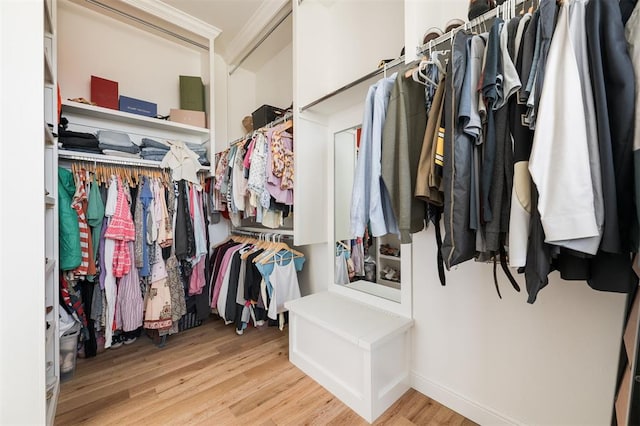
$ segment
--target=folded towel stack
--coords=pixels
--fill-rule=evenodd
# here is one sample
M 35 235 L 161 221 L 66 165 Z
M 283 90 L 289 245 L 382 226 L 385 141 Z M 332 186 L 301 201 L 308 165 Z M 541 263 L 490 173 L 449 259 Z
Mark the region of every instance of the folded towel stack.
M 90 133 L 84 133 L 64 130 L 61 126 L 58 131 L 58 141 L 61 145 L 63 149 L 81 152 L 100 154 L 99 142 L 95 135 Z
M 97 137 L 99 141 L 99 147 L 106 155 L 109 150 L 109 155 L 113 155 L 115 151 L 119 156 L 123 153 L 128 153 L 127 157 L 136 158 L 140 158 L 139 152 L 141 148 L 134 144 L 128 135 L 124 133 L 111 131 L 101 130 L 97 132 Z

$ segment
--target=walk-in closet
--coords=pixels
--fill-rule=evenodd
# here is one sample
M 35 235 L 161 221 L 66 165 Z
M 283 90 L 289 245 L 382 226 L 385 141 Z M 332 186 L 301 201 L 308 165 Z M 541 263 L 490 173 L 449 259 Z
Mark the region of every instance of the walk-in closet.
M 640 424 L 640 155 L 640 3 L 631 0 L 0 0 L 0 366 L 0 423 L 34 425 L 115 424 L 196 424 L 633 425 Z

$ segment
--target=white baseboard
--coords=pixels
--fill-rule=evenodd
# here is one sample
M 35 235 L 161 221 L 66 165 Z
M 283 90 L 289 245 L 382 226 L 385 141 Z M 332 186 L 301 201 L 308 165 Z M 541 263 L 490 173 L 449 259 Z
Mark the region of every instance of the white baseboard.
M 411 382 L 414 389 L 428 397 L 453 410 L 467 418 L 481 425 L 501 426 L 514 425 L 522 425 L 523 424 L 494 410 L 455 392 L 448 388 L 424 377 L 412 370 L 411 375 Z

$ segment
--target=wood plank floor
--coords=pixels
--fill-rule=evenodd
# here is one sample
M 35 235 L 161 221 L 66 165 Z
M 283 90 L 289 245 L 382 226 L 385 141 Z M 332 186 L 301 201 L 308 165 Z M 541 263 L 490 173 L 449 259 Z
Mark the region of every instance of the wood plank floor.
M 91 359 L 78 359 L 74 379 L 62 384 L 55 422 L 56 425 L 86 424 L 91 425 L 129 424 L 144 425 L 197 425 L 297 425 L 301 424 L 366 425 L 364 420 L 288 361 L 288 333 L 279 331 L 276 327 L 248 328 L 242 336 L 236 335 L 232 326 L 225 327 L 222 321 L 210 319 L 201 326 L 169 337 L 166 348 L 159 349 L 143 336 L 130 345 L 108 350 Z M 471 421 L 411 389 L 375 422 L 381 425 L 475 425 Z

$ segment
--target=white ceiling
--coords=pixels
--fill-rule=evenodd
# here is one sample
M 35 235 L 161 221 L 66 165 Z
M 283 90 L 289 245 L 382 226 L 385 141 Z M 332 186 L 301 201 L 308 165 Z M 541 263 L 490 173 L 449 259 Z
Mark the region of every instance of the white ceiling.
M 246 26 L 256 22 L 259 17 L 255 16 L 266 3 L 282 3 L 275 0 L 162 0 L 163 2 L 199 19 L 220 29 L 222 33 L 215 39 L 215 50 L 229 62 L 237 56 L 239 50 L 252 48 L 252 45 L 238 46 L 238 42 L 244 45 L 247 30 Z M 254 69 L 262 62 L 261 57 L 267 58 L 290 42 L 292 31 L 290 17 L 248 58 L 247 63 L 243 64 L 243 68 Z M 266 28 L 248 28 L 257 35 Z

